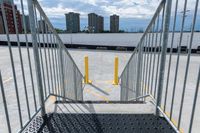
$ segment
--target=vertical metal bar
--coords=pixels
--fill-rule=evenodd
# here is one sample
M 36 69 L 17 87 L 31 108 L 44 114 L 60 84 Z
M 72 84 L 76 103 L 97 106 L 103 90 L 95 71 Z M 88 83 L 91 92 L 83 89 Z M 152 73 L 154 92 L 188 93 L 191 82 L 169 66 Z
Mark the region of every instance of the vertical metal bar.
M 199 71 L 197 81 L 196 87 L 195 94 L 193 102 L 192 110 L 190 122 L 189 126 L 189 130 L 188 133 L 192 133 L 192 129 L 194 116 L 195 113 L 197 100 L 199 92 L 200 76 L 200 68 L 199 66 Z
M 64 67 L 59 69 L 61 70 L 61 80 L 62 78 L 61 82 L 63 82 L 63 86 L 64 88 L 62 90 L 62 96 L 65 97 L 67 96 L 66 92 L 69 86 L 66 81 L 68 81 L 68 76 L 67 75 L 71 73 L 68 72 L 69 66 L 70 68 L 69 63 L 66 56 L 65 57 L 65 52 L 63 46 L 59 45 L 61 46 L 61 50 L 60 48 L 62 54 L 59 55 L 61 55 L 60 58 L 60 66 L 61 68 L 61 63 L 62 65 Z M 63 74 L 63 78 L 62 76 Z M 60 41 L 59 42 L 60 44 Z
M 155 24 L 154 22 L 152 28 L 151 26 L 150 34 L 149 47 L 149 63 L 148 74 L 148 78 L 147 82 L 148 80 L 147 85 L 149 93 L 150 94 L 151 94 L 150 81 L 151 70 L 152 60 L 152 48 L 154 35 L 153 32 L 155 25 Z
M 185 95 L 186 85 L 188 76 L 188 72 L 190 63 L 191 50 L 193 42 L 194 28 L 195 30 L 196 20 L 198 8 L 199 0 L 196 0 L 195 10 L 192 24 L 191 36 L 190 37 L 190 43 L 189 47 L 187 60 L 185 74 L 183 88 L 182 94 L 181 103 L 179 114 L 178 125 L 178 129 L 180 129 L 180 127 L 182 115 L 183 104 Z
M 137 59 L 137 55 L 138 49 L 137 49 L 133 58 L 131 62 L 130 60 L 129 67 L 126 68 L 128 68 L 127 72 L 128 70 L 128 76 L 129 74 L 128 78 L 129 76 L 128 81 L 128 88 L 131 89 L 129 85 L 129 84 L 133 82 L 131 80 L 132 80 L 130 76 L 132 76 L 131 71 L 130 73 L 131 64 L 135 64 L 133 65 L 134 67 L 133 66 L 134 72 L 133 81 L 134 81 L 133 84 L 133 88 L 136 94 L 137 92 L 137 62 L 138 64 Z M 137 94 L 136 95 L 137 97 Z
M 158 63 L 156 70 L 156 76 L 155 85 L 154 96 L 156 97 L 157 86 L 158 84 L 158 80 L 159 74 L 158 76 L 159 72 L 160 60 L 161 46 L 162 40 L 163 35 L 162 37 L 163 33 L 164 22 L 165 12 L 165 7 L 166 3 L 165 2 L 163 6 L 162 17 L 161 29 L 160 38 L 158 52 L 158 57 L 157 61 L 158 59 L 157 65 Z
M 157 44 L 158 36 L 159 22 L 159 13 L 157 13 L 157 18 L 156 31 L 155 45 L 154 49 L 154 53 L 153 57 L 154 55 L 153 60 L 153 66 L 152 70 L 153 68 L 152 75 L 151 79 L 152 78 L 151 84 L 151 88 L 153 92 L 153 83 L 155 75 L 154 74 L 156 62 L 155 63 L 156 59 L 156 52 Z M 152 95 L 155 97 L 155 96 L 153 93 Z M 155 89 L 154 87 L 154 91 L 155 93 Z
M 184 26 L 185 22 L 185 17 L 187 5 L 187 0 L 185 0 L 184 8 L 182 20 L 182 23 L 180 35 L 180 39 L 178 47 L 177 64 L 176 62 L 176 66 L 175 74 L 174 78 L 175 76 L 173 88 L 172 99 L 170 113 L 170 121 L 172 118 L 174 103 L 175 91 L 177 79 L 179 64 L 180 54 L 182 41 L 183 35 Z
M 78 100 L 78 94 L 77 91 L 78 93 L 77 88 L 76 82 L 77 83 L 76 69 L 75 65 L 73 63 L 73 72 L 74 76 L 73 74 L 74 80 L 74 86 L 75 96 L 75 100 Z
M 59 54 L 60 52 L 59 57 L 60 65 L 61 79 L 61 84 L 60 82 L 61 86 L 61 89 L 63 93 L 63 97 L 65 97 L 65 92 L 64 83 L 65 79 L 64 81 L 65 75 L 64 77 L 63 63 L 63 54 L 62 56 L 63 49 L 59 41 L 58 40 L 59 50 Z
M 59 96 L 60 95 L 61 97 L 61 90 L 60 87 L 61 89 L 60 80 L 60 74 L 59 61 L 59 52 L 58 54 L 59 50 L 59 47 L 57 43 L 57 38 L 58 37 L 54 36 L 55 46 L 55 55 L 56 69 L 57 80 L 58 88 L 57 92 Z
M 32 66 L 31 60 L 30 57 L 30 53 L 28 41 L 27 32 L 25 18 L 24 8 L 23 1 L 24 0 L 20 0 L 22 13 L 23 19 L 24 35 L 25 33 L 26 47 L 28 56 L 29 68 L 31 81 L 33 96 L 34 104 L 35 108 L 35 112 L 37 112 L 37 106 L 35 92 L 35 88 L 33 79 Z
M 171 70 L 170 72 L 171 68 L 171 63 L 173 48 L 174 43 L 174 39 L 176 24 L 177 13 L 178 5 L 178 0 L 176 0 L 175 10 L 174 19 L 173 27 L 172 36 L 171 44 L 170 53 L 169 61 L 168 68 L 167 78 L 166 85 L 165 99 L 164 102 L 164 113 L 166 110 L 166 106 L 167 102 L 166 104 L 167 100 L 168 92 L 168 87 L 170 74 Z
M 52 48 L 52 44 L 53 46 L 52 42 L 52 38 L 50 29 L 48 26 L 49 37 L 50 43 L 49 41 L 49 45 L 50 51 L 49 52 L 50 56 L 49 54 L 50 60 L 50 64 L 51 72 L 51 76 L 52 80 L 51 78 L 52 82 L 52 93 L 55 94 L 54 82 L 55 82 L 53 74 L 54 73 L 53 70 L 53 58 L 52 51 L 53 53 Z
M 49 28 L 47 24 L 45 22 L 45 28 L 47 40 L 47 47 L 48 53 L 48 57 L 49 61 L 48 59 L 49 65 L 50 70 L 49 68 L 51 82 L 51 88 L 50 91 L 51 89 L 53 94 L 54 93 L 53 86 L 53 81 L 52 68 L 51 60 L 50 47 L 49 34 Z M 49 93 L 51 94 L 51 92 Z
M 46 99 L 47 98 L 46 85 L 45 79 L 46 81 L 44 72 L 43 59 L 42 51 L 41 48 L 42 50 L 41 46 L 40 35 L 38 22 L 36 9 L 34 5 L 35 22 L 36 24 L 36 31 L 38 40 L 39 48 L 39 56 L 40 54 L 39 58 L 40 57 L 42 74 L 41 73 L 43 80 L 45 95 Z
M 155 27 L 155 23 L 154 21 L 152 28 L 152 32 L 151 30 L 152 34 L 151 32 L 152 36 L 151 45 L 150 49 L 151 47 L 151 52 L 149 53 L 151 53 L 150 57 L 150 61 L 149 74 L 148 87 L 149 89 L 150 88 L 150 90 L 150 94 L 152 94 L 152 90 L 153 89 L 149 87 L 152 87 L 150 85 L 151 82 L 149 81 L 154 79 L 151 79 L 152 69 L 152 65 L 153 51 L 153 47 L 154 43 L 153 45 L 154 41 L 154 33 Z
M 129 95 L 129 64 L 127 67 L 127 71 L 126 78 L 127 76 L 126 81 L 126 87 L 125 90 L 126 88 L 125 94 L 126 92 L 125 97 L 125 101 L 128 101 L 129 97 L 128 93 Z
M 20 63 L 22 72 L 22 76 L 24 88 L 26 101 L 27 111 L 29 119 L 29 121 L 31 117 L 30 115 L 30 111 L 29 102 L 26 83 L 26 78 L 24 72 L 24 68 L 22 55 L 21 50 L 19 35 L 18 27 L 16 17 L 16 12 L 14 3 L 12 3 L 12 7 L 13 13 L 12 11 L 14 20 L 15 32 L 17 37 L 18 51 L 19 49 Z
M 53 34 L 52 32 L 51 37 L 52 49 L 52 53 L 53 65 L 54 79 L 55 95 L 56 94 L 57 96 L 57 92 L 56 87 L 57 89 L 56 84 L 57 78 L 56 77 L 56 73 L 55 69 L 56 69 L 55 59 L 54 56 L 55 58 L 54 53 L 54 51 L 55 47 L 54 49 L 55 42 L 54 38 L 55 39 Z
M 147 72 L 147 66 L 148 64 L 147 59 L 148 55 L 147 57 L 148 51 L 148 34 L 146 34 L 146 40 L 145 53 L 145 59 L 144 72 L 144 76 L 145 74 L 144 79 L 144 83 L 143 83 L 145 95 L 147 94 L 146 86 Z M 146 99 L 145 97 L 144 100 Z
M 123 93 L 124 95 L 123 90 L 124 92 L 123 85 L 123 80 L 124 82 L 123 78 L 123 74 L 121 75 L 120 84 L 120 101 L 123 101 Z
M 1 6 L 3 18 L 5 31 L 6 31 L 7 41 L 9 47 L 9 51 L 11 63 L 13 76 L 15 88 L 17 101 L 18 110 L 20 125 L 21 129 L 23 126 L 22 118 L 21 109 L 19 97 L 18 86 L 16 78 L 15 67 L 13 56 L 11 45 L 9 34 L 7 23 L 7 18 L 6 18 L 4 6 L 4 5 L 2 0 Z
M 0 84 L 1 92 L 3 100 L 4 110 L 5 110 L 6 120 L 8 131 L 10 133 L 11 133 L 11 129 L 9 115 L 8 111 L 6 98 L 4 90 L 3 82 L 1 72 L 0 70 Z
M 143 92 L 144 90 L 142 86 L 143 86 L 143 80 L 142 82 L 143 76 L 143 67 L 142 69 L 144 62 L 144 55 L 145 57 L 144 52 L 145 39 L 144 39 L 142 44 L 141 55 L 142 53 L 142 57 L 141 61 L 142 59 L 141 63 L 142 61 L 141 66 L 141 78 L 139 79 L 141 79 L 140 83 L 141 91 L 141 96 L 143 96 Z M 143 100 L 143 99 L 142 98 L 142 100 Z
M 44 48 L 45 59 L 46 69 L 47 79 L 48 87 L 49 95 L 50 93 L 50 87 L 49 74 L 48 64 L 47 57 L 47 50 L 46 49 L 47 45 L 46 44 L 44 32 L 45 32 L 44 29 L 45 28 L 43 24 L 42 25 L 42 21 L 41 24 L 39 23 L 41 25 L 42 31 L 43 42 Z M 40 20 L 43 21 L 44 21 L 41 16 L 41 13 L 40 15 Z
M 144 72 L 145 58 L 145 47 L 146 39 L 146 35 L 143 42 L 142 53 L 142 61 L 141 72 L 142 70 L 141 75 L 141 96 L 145 95 L 144 92 L 144 88 L 143 84 L 144 78 Z M 141 100 L 144 101 L 144 99 Z
M 146 41 L 148 41 L 147 44 L 148 42 L 147 49 L 147 53 L 145 54 L 149 54 L 147 56 L 147 63 L 146 70 L 145 83 L 145 87 L 147 94 L 149 94 L 149 90 L 147 89 L 148 75 L 149 59 L 149 55 L 150 49 L 149 50 L 150 44 L 150 37 L 151 39 L 150 34 L 149 32 L 147 35 L 148 40 Z
M 29 16 L 30 24 L 32 39 L 34 55 L 35 64 L 37 79 L 38 88 L 39 98 L 41 108 L 41 112 L 42 116 L 45 116 L 46 111 L 45 110 L 45 105 L 43 95 L 43 89 L 42 82 L 41 71 L 40 66 L 39 55 L 37 43 L 37 39 L 36 30 L 34 17 L 34 13 L 33 2 L 32 0 L 29 0 L 27 1 L 28 5 Z
M 141 72 L 142 68 L 141 70 L 142 62 L 142 42 L 139 47 L 138 62 L 137 67 L 138 69 L 137 70 L 137 74 L 136 89 L 136 98 L 140 96 L 141 86 Z
M 58 43 L 58 39 L 56 37 L 56 44 L 57 46 L 56 55 L 58 67 L 58 71 L 59 77 L 58 75 L 59 79 L 59 91 L 60 89 L 59 93 L 60 91 L 60 96 L 62 96 L 62 89 L 61 91 L 62 86 L 61 81 L 62 83 L 61 79 L 61 75 L 60 64 L 60 57 L 59 59 L 60 55 L 60 52 L 59 54 L 60 50 L 60 47 Z
M 161 55 L 161 60 L 159 74 L 158 89 L 157 95 L 156 110 L 156 115 L 159 115 L 159 109 L 157 107 L 159 106 L 160 108 L 161 104 L 162 93 L 163 87 L 164 77 L 165 69 L 166 57 L 166 53 L 168 41 L 168 36 L 170 21 L 171 12 L 172 0 L 167 0 L 166 7 L 166 11 L 164 23 L 163 40 L 162 46 L 163 44 Z
M 145 39 L 145 44 L 146 44 L 144 48 L 144 54 L 145 54 L 144 58 L 144 62 L 143 65 L 144 63 L 143 68 L 143 81 L 142 79 L 143 83 L 142 81 L 143 91 L 143 95 L 147 95 L 146 94 L 145 86 L 146 88 L 145 83 L 145 78 L 146 68 L 145 70 L 146 65 L 146 61 L 147 53 L 146 54 L 147 50 L 147 40 L 148 36 L 146 34 Z M 144 98 L 144 100 L 145 100 L 145 99 Z
M 56 65 L 56 69 L 57 83 L 57 94 L 60 95 L 60 90 L 59 77 L 59 70 L 58 66 L 57 53 L 57 45 L 56 40 L 54 35 L 54 45 L 55 43 L 54 48 L 54 56 Z

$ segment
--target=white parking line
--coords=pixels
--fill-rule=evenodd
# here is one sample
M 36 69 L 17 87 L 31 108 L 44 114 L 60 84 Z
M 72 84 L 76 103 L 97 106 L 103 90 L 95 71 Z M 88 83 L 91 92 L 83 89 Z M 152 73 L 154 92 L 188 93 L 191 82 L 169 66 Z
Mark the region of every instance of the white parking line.
M 14 78 L 10 77 L 2 82 L 4 83 L 4 84 L 8 82 Z

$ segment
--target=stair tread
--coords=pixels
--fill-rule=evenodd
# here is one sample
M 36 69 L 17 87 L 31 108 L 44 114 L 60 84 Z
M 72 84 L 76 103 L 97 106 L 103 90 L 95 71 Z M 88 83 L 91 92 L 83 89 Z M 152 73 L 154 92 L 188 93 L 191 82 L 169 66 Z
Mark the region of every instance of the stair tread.
M 152 114 L 75 114 L 55 113 L 51 113 L 47 115 L 46 121 L 43 120 L 41 116 L 39 116 L 35 117 L 26 129 L 25 132 L 42 132 L 47 133 L 51 132 L 56 133 L 89 133 L 87 132 L 96 133 L 124 133 L 128 132 L 137 133 L 170 133 L 176 133 L 173 129 L 165 119 L 166 118 L 156 116 Z

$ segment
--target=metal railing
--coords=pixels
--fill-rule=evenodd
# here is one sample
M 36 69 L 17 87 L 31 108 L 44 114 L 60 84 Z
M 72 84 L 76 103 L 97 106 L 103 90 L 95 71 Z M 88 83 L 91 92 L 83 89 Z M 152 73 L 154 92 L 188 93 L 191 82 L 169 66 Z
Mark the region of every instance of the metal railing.
M 156 108 L 155 114 L 164 116 L 177 132 L 198 132 L 198 124 L 199 119 L 195 119 L 195 116 L 198 116 L 199 108 L 197 103 L 199 103 L 198 97 L 199 93 L 199 87 L 200 59 L 198 54 L 191 54 L 192 48 L 194 44 L 193 39 L 196 32 L 199 19 L 197 19 L 199 10 L 199 0 L 195 0 L 195 5 L 190 3 L 186 0 L 180 2 L 180 0 L 162 0 L 141 39 L 122 73 L 120 77 L 121 87 L 121 100 L 124 101 L 139 100 L 146 101 L 150 97 Z M 187 45 L 182 44 L 187 44 L 181 40 L 186 37 L 190 38 Z M 187 22 L 191 23 L 189 31 L 185 32 Z M 187 46 L 187 50 L 183 54 L 182 47 Z M 179 39 L 175 40 L 175 34 L 179 34 Z M 189 4 L 189 10 L 187 7 Z
M 66 99 L 71 100 L 83 100 L 83 88 L 82 86 L 83 76 L 58 35 L 37 0 L 28 0 L 26 1 L 20 0 L 20 5 L 17 5 L 22 9 L 19 9 L 22 15 L 23 31 L 26 47 L 21 47 L 22 42 L 19 36 L 20 33 L 19 28 L 19 18 L 16 14 L 17 9 L 14 3 L 4 3 L 2 0 L 0 10 L 2 15 L 8 46 L 6 47 L 1 47 L 2 52 L 0 76 L 0 101 L 1 106 L 0 110 L 1 116 L 6 116 L 1 118 L 0 132 L 22 132 L 32 119 L 33 119 L 40 111 L 43 117 L 47 113 L 45 107 L 46 100 L 51 96 L 55 96 L 62 100 Z M 18 42 L 10 42 L 10 22 L 8 22 L 8 13 L 10 9 L 12 9 L 13 25 L 12 25 L 15 29 L 15 34 Z M 29 17 L 30 27 L 32 39 L 28 38 L 26 17 L 25 19 L 25 12 Z M 17 43 L 17 47 L 11 46 Z M 11 5 L 12 8 L 7 7 L 7 5 Z M 6 123 L 2 123 L 2 121 L 6 121 Z

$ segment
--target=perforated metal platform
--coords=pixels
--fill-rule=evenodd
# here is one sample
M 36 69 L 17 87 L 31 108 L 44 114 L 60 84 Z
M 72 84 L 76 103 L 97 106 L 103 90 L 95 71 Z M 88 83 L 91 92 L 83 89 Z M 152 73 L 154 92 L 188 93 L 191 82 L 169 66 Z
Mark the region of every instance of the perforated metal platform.
M 164 118 L 155 116 L 151 114 L 97 114 L 59 114 L 55 113 L 53 114 L 48 114 L 47 116 L 47 120 L 45 121 L 39 116 L 36 117 L 29 125 L 25 131 L 25 133 L 34 133 L 38 132 L 49 133 L 176 133 Z

